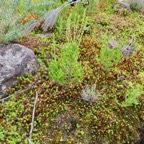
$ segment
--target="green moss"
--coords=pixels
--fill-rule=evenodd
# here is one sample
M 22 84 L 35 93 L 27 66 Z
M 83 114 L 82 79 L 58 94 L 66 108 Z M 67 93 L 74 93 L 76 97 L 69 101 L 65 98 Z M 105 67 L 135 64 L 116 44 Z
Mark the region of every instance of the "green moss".
M 34 100 L 36 91 L 38 92 L 39 98 L 37 104 L 35 116 L 34 127 L 32 138 L 33 143 L 37 144 L 42 143 L 59 144 L 64 142 L 68 144 L 77 143 L 97 143 L 120 144 L 131 143 L 138 140 L 140 133 L 138 129 L 144 125 L 144 102 L 143 95 L 139 95 L 137 98 L 138 105 L 133 104 L 128 107 L 122 107 L 119 103 L 121 104 L 126 101 L 125 94 L 130 93 L 128 83 L 130 82 L 134 85 L 141 87 L 143 86 L 143 71 L 142 67 L 143 61 L 143 32 L 144 34 L 143 24 L 144 18 L 138 13 L 129 13 L 125 16 L 116 13 L 108 6 L 104 5 L 104 10 L 101 5 L 95 5 L 91 11 L 89 8 L 86 14 L 88 22 L 88 31 L 82 34 L 79 52 L 77 54 L 77 60 L 80 61 L 83 68 L 83 80 L 79 83 L 72 83 L 72 87 L 66 87 L 56 82 L 50 80 L 48 68 L 53 58 L 53 52 L 57 58 L 58 57 L 67 40 L 66 35 L 66 20 L 69 13 L 82 13 L 82 9 L 78 10 L 78 6 L 67 9 L 66 13 L 61 14 L 61 19 L 63 22 L 60 29 L 56 28 L 54 31 L 56 40 L 54 44 L 52 37 L 48 40 L 42 39 L 38 41 L 37 37 L 34 33 L 32 40 L 31 37 L 26 38 L 32 48 L 37 56 L 40 64 L 40 70 L 33 76 L 19 77 L 16 85 L 7 92 L 8 95 L 12 94 L 18 91 L 27 88 L 30 83 L 35 82 L 33 86 L 23 93 L 18 94 L 11 98 L 6 102 L 0 103 L 0 143 L 28 143 L 28 140 Z M 117 62 L 113 64 L 113 62 L 107 69 L 103 69 L 103 64 L 108 64 L 106 58 L 101 59 L 101 51 L 103 48 L 103 44 L 107 49 L 108 40 L 113 38 L 117 40 L 119 44 L 119 49 L 128 43 L 130 34 L 135 37 L 135 42 L 131 45 L 136 48 L 136 49 L 131 56 L 126 58 L 121 56 Z M 83 100 L 81 95 L 82 89 L 85 85 L 93 86 L 95 83 L 100 94 L 98 102 L 89 103 Z M 81 20 L 77 25 L 77 33 L 81 32 Z M 74 25 L 71 28 L 71 36 L 73 36 Z M 34 40 L 37 40 L 37 45 L 33 45 Z M 117 98 L 118 103 L 114 99 Z M 58 27 L 60 24 L 56 23 Z M 114 57 L 117 55 L 116 52 Z

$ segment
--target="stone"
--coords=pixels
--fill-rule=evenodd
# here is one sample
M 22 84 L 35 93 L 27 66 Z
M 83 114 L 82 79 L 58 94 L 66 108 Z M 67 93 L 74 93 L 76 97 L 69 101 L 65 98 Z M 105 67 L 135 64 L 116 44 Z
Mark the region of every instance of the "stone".
M 128 43 L 126 46 L 125 44 L 122 48 L 121 52 L 124 57 L 128 57 L 132 55 L 132 54 L 135 49 L 136 48 L 131 47 Z
M 110 40 L 108 44 L 108 46 L 111 50 L 112 49 L 118 48 L 118 42 L 114 40 Z
M 141 7 L 143 7 L 144 5 L 144 0 L 119 0 L 119 2 L 123 2 L 129 4 L 136 4 Z
M 144 0 L 118 0 L 118 2 L 115 2 L 112 6 L 112 8 L 116 7 L 117 11 L 115 12 L 124 12 L 125 15 L 125 11 L 130 11 L 130 12 L 134 11 L 141 12 L 139 13 L 143 14 L 144 4 Z
M 118 10 L 123 10 L 124 11 L 128 10 L 131 11 L 131 7 L 129 3 L 126 3 L 122 1 L 121 1 L 114 3 L 112 6 L 112 8 L 117 7 Z
M 3 98 L 5 95 L 6 90 L 12 86 L 16 83 L 16 78 L 19 76 L 23 76 L 27 74 L 34 74 L 39 68 L 38 62 L 36 57 L 33 51 L 21 45 L 17 44 L 13 44 L 7 45 L 1 44 L 0 47 L 0 98 Z

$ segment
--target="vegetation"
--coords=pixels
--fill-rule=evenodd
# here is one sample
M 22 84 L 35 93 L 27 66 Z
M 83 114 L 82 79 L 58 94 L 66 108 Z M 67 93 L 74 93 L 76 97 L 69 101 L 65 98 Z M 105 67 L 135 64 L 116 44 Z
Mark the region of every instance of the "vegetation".
M 54 57 L 54 58 L 55 59 L 50 62 L 48 72 L 49 70 L 49 77 L 54 80 L 61 84 L 66 85 L 68 85 L 76 81 L 80 81 L 81 78 L 82 80 L 82 76 L 83 74 L 81 65 L 78 63 L 79 49 L 77 45 L 78 44 L 72 43 L 66 43 L 61 49 L 60 53 L 58 58 Z
M 40 12 L 38 13 L 42 13 L 42 10 L 39 8 L 43 8 L 47 6 L 49 6 L 53 3 L 46 3 L 43 1 L 40 3 L 35 4 L 32 0 L 9 0 L 11 1 L 5 0 L 0 0 L 0 36 L 0 43 L 9 43 L 9 42 L 14 40 L 17 38 L 24 36 L 24 30 L 32 23 L 32 19 L 34 20 L 34 17 L 31 16 L 31 19 L 28 21 L 23 21 L 23 20 L 28 13 L 30 12 L 34 14 Z
M 144 94 L 143 90 L 144 82 L 144 74 L 143 70 L 144 62 L 144 51 L 143 47 L 144 43 L 144 17 L 142 13 L 138 11 L 134 11 L 114 9 L 111 6 L 115 0 L 108 1 L 102 0 L 98 3 L 94 0 L 91 0 L 91 4 L 85 7 L 78 5 L 64 9 L 53 28 L 46 32 L 53 35 L 49 38 L 45 38 L 37 34 L 44 32 L 39 27 L 27 36 L 16 39 L 17 42 L 32 49 L 37 56 L 40 67 L 39 71 L 33 76 L 29 75 L 22 77 L 18 77 L 17 84 L 7 91 L 7 95 L 14 95 L 7 101 L 0 102 L 0 143 L 5 144 L 33 143 L 36 144 L 58 144 L 62 143 L 71 144 L 75 143 L 78 144 L 124 144 L 135 143 L 141 140 L 142 127 L 144 126 Z M 128 44 L 130 35 L 135 37 L 135 42 L 130 45 L 135 48 L 131 55 L 127 57 L 123 57 L 121 50 L 123 46 Z M 31 142 L 29 139 L 29 135 L 31 124 L 33 105 L 36 93 L 38 94 L 38 98 L 36 106 L 33 132 Z M 118 48 L 109 49 L 108 44 L 110 40 L 116 40 L 118 43 Z M 24 15 L 24 19 L 18 22 L 16 26 L 23 23 L 25 18 L 28 23 L 34 12 Z M 24 93 L 15 93 L 26 88 L 29 89 Z M 10 33 L 9 38 L 0 42 L 8 42 L 12 38 Z M 21 29 L 15 27 L 19 36 Z M 4 28 L 6 26 L 2 21 L 6 21 L 0 17 Z M 0 2 L 0 11 L 3 9 Z M 40 16 L 35 14 L 37 20 Z M 19 7 L 14 13 L 19 12 Z M 4 37 L 8 33 L 2 33 Z M 33 86 L 29 86 L 32 82 Z M 8 32 L 11 33 L 11 28 Z M 56 5 L 59 6 L 60 2 Z

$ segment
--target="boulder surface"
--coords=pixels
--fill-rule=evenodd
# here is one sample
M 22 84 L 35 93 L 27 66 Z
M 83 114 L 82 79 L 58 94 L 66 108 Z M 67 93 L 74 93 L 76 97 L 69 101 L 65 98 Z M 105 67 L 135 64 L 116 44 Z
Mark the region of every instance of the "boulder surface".
M 12 86 L 13 85 L 14 85 L 16 81 L 16 77 L 21 76 L 28 74 L 34 74 L 39 68 L 38 62 L 36 57 L 33 51 L 21 45 L 17 44 L 13 44 L 7 45 L 1 44 L 0 47 L 0 98 L 3 98 L 5 95 L 6 90 Z
M 130 4 L 135 4 L 135 3 L 139 5 L 141 7 L 143 7 L 144 5 L 144 0 L 117 0 L 120 2 L 124 2 Z

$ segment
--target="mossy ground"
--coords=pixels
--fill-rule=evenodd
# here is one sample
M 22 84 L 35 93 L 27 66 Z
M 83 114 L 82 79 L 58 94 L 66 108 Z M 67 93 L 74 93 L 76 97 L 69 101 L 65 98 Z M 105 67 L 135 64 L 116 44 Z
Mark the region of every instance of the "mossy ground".
M 40 64 L 40 70 L 33 76 L 19 77 L 17 85 L 10 89 L 8 93 L 10 95 L 21 89 L 22 90 L 27 87 L 30 83 L 35 82 L 33 86 L 26 92 L 19 94 L 0 104 L 0 143 L 5 144 L 9 144 L 28 143 L 29 134 L 34 100 L 35 99 L 36 90 L 39 96 L 35 114 L 34 128 L 32 138 L 34 144 L 58 144 L 62 143 L 71 144 L 75 143 L 80 144 L 127 144 L 139 140 L 140 136 L 140 132 L 139 130 L 144 124 L 144 99 L 142 94 L 138 99 L 140 104 L 127 107 L 122 107 L 116 103 L 115 96 L 120 103 L 126 100 L 124 96 L 128 87 L 128 83 L 131 83 L 142 86 L 144 85 L 143 80 L 144 54 L 144 16 L 136 12 L 127 12 L 129 11 L 120 12 L 114 11 L 110 6 L 105 3 L 101 3 L 90 7 L 87 11 L 88 25 L 89 29 L 84 33 L 80 47 L 81 50 L 79 60 L 82 64 L 84 69 L 84 74 L 83 81 L 80 83 L 70 87 L 65 87 L 49 80 L 48 69 L 48 65 L 52 58 L 51 54 L 53 50 L 53 37 L 48 39 L 40 37 L 35 34 L 31 34 L 18 42 L 32 49 L 37 56 Z M 119 48 L 128 43 L 130 34 L 135 37 L 135 41 L 133 45 L 137 49 L 129 58 L 121 58 L 118 64 L 114 65 L 106 70 L 103 69 L 104 66 L 99 59 L 100 55 L 100 51 L 103 46 L 103 43 L 113 38 L 119 42 Z M 101 95 L 99 101 L 95 103 L 90 103 L 86 102 L 81 99 L 81 89 L 87 84 L 93 85 L 95 82 L 97 86 L 97 89 Z M 65 29 L 64 27 L 60 35 L 56 26 L 52 33 L 55 33 L 56 53 L 58 53 L 63 44 L 66 42 Z M 74 13 L 82 13 L 83 7 L 78 6 L 68 9 L 63 13 L 59 19 L 63 19 L 64 22 L 69 12 Z M 119 76 L 124 76 L 124 80 L 118 81 Z M 62 26 L 66 26 L 65 22 Z

